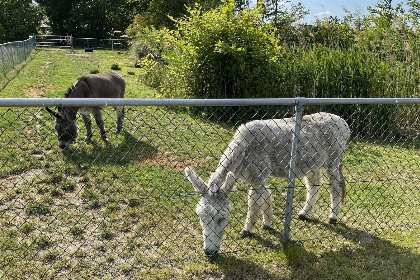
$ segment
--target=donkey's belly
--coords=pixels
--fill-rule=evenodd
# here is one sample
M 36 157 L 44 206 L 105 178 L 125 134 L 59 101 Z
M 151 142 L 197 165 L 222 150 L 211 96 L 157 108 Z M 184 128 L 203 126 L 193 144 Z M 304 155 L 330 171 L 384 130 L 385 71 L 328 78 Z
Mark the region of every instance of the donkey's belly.
M 299 156 L 296 159 L 296 164 L 294 172 L 295 176 L 301 178 L 305 176 L 312 171 L 319 170 L 323 166 L 324 166 L 327 159 L 326 155 L 321 156 L 315 155 L 310 156 L 308 154 L 303 158 Z M 273 169 L 272 175 L 276 177 L 288 177 L 290 168 L 290 156 L 280 161 L 277 161 L 277 165 Z

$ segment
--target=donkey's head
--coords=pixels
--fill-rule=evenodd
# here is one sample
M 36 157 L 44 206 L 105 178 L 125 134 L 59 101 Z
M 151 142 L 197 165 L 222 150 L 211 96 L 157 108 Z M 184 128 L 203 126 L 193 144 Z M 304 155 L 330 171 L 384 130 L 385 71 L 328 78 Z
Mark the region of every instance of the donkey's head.
M 76 138 L 78 134 L 78 128 L 75 121 L 74 117 L 69 116 L 69 109 L 64 109 L 66 108 L 59 107 L 57 112 L 54 111 L 46 107 L 47 111 L 56 118 L 55 128 L 57 132 L 58 136 L 58 141 L 60 149 L 66 149 Z
M 216 255 L 220 247 L 225 228 L 228 222 L 228 218 L 230 210 L 230 202 L 228 196 L 235 182 L 235 179 L 232 172 L 229 172 L 225 178 L 220 178 L 222 177 L 215 173 L 210 177 L 208 184 L 207 184 L 191 169 L 187 167 L 185 173 L 188 179 L 193 185 L 197 192 L 201 193 L 201 198 L 197 204 L 196 211 L 199 217 L 203 235 L 204 243 L 203 249 L 205 254 L 210 257 Z

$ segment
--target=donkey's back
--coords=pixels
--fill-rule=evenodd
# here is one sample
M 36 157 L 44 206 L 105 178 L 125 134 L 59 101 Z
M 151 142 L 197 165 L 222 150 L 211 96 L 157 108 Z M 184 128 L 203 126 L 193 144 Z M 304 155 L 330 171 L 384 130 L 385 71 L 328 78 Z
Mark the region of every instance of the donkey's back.
M 236 133 L 231 144 L 230 151 L 236 146 L 236 148 L 242 147 L 243 155 L 238 155 L 242 162 L 237 168 L 242 170 L 235 170 L 245 175 L 258 174 L 271 174 L 277 176 L 287 176 L 289 168 L 292 140 L 294 132 L 295 122 L 293 118 L 285 118 L 283 119 L 273 119 L 252 121 L 240 127 Z M 302 177 L 314 170 L 319 170 L 322 166 L 334 168 L 338 166 L 341 162 L 341 157 L 350 134 L 350 130 L 345 120 L 333 114 L 323 112 L 304 116 L 302 120 L 299 140 L 297 148 L 297 165 L 296 172 L 298 177 Z M 229 158 L 229 153 L 224 154 Z
M 110 71 L 105 73 L 84 75 L 77 80 L 73 86 L 76 89 L 78 85 L 85 84 L 86 90 L 79 90 L 81 91 L 74 90 L 70 97 L 73 98 L 81 98 L 85 97 L 94 98 L 124 98 L 125 88 L 126 84 L 122 76 L 115 72 Z

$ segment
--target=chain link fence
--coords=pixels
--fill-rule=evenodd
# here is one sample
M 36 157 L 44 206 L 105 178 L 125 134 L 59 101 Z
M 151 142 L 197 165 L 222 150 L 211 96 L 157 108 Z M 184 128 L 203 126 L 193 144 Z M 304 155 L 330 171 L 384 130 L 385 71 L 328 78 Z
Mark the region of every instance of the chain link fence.
M 382 236 L 392 232 L 409 233 L 419 229 L 420 186 L 420 99 L 339 100 L 303 99 L 275 100 L 91 100 L 40 99 L 16 100 L 2 99 L 0 103 L 0 244 L 0 279 L 70 278 L 91 279 L 95 278 L 134 279 L 139 271 L 166 266 L 203 257 L 203 240 L 199 217 L 195 212 L 200 197 L 184 174 L 185 167 L 192 167 L 205 181 L 216 168 L 218 162 L 238 127 L 249 120 L 275 118 L 294 118 L 297 103 L 303 115 L 322 111 L 336 114 L 346 120 L 352 133 L 343 157 L 343 169 L 347 192 L 342 210 L 335 226 L 327 225 L 330 209 L 329 184 L 323 171 L 319 199 L 307 222 L 297 219 L 298 211 L 304 206 L 306 193 L 304 182 L 298 179 L 294 182 L 293 206 L 290 210 L 290 234 L 287 239 L 323 246 L 323 240 L 339 241 L 358 232 L 365 232 L 372 236 Z M 269 230 L 263 230 L 259 221 L 254 231 L 254 238 L 245 240 L 239 235 L 246 219 L 248 184 L 240 179 L 230 194 L 231 210 L 220 251 L 240 257 L 251 251 L 282 247 L 289 183 L 287 179 L 269 177 L 267 185 L 273 196 L 274 221 Z M 79 136 L 67 150 L 59 150 L 53 117 L 41 107 L 54 105 L 73 106 L 81 103 L 111 106 L 116 102 L 125 105 L 125 116 L 122 134 L 115 136 L 115 115 L 110 108 L 102 109 L 108 141 L 101 140 L 98 128 L 93 125 L 92 144 L 85 143 L 86 131 L 82 120 L 78 116 Z M 369 242 L 362 238 L 356 242 Z
M 19 41 L 2 44 L 0 44 L 0 65 L 2 68 L 1 76 L 6 77 L 8 76 L 6 75 L 18 65 L 23 62 L 27 59 L 31 52 L 35 47 L 35 38 L 31 37 L 28 39 L 23 41 Z

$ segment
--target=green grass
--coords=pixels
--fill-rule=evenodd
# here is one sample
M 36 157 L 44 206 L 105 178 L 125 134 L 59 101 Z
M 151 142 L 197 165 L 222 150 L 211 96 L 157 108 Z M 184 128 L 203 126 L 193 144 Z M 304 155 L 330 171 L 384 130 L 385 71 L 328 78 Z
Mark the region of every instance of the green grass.
M 194 210 L 199 197 L 182 173 L 185 166 L 193 166 L 205 179 L 215 167 L 237 124 L 220 124 L 192 117 L 183 110 L 149 107 L 128 107 L 122 134 L 115 137 L 115 116 L 111 109 L 104 108 L 105 127 L 108 133 L 108 142 L 103 142 L 95 125 L 92 145 L 84 143 L 85 128 L 79 117 L 80 136 L 68 151 L 62 151 L 58 148 L 53 119 L 43 108 L 0 108 L 0 279 L 64 279 L 68 278 L 99 279 L 405 279 L 420 279 L 419 219 L 420 193 L 419 189 L 420 157 L 418 138 L 401 142 L 357 140 L 350 142 L 344 162 L 348 194 L 338 226 L 327 225 L 329 198 L 324 188 L 311 223 L 293 219 L 291 237 L 295 242 L 286 246 L 281 243 L 285 203 L 285 180 L 270 178 L 269 183 L 275 198 L 275 222 L 272 231 L 257 230 L 253 237 L 242 239 L 239 234 L 245 218 L 247 184 L 237 184 L 237 191 L 231 194 L 233 208 L 220 256 L 211 261 L 203 256 L 200 224 Z M 154 92 L 142 84 L 142 69 L 133 68 L 130 56 L 104 51 L 68 53 L 64 51 L 40 51 L 0 93 L 0 97 L 63 97 L 65 90 L 81 75 L 97 69 L 101 72 L 109 71 L 116 63 L 127 82 L 127 98 L 154 98 Z M 303 204 L 305 193 L 301 183 L 295 190 L 295 214 Z

